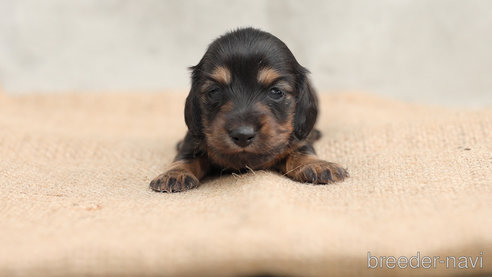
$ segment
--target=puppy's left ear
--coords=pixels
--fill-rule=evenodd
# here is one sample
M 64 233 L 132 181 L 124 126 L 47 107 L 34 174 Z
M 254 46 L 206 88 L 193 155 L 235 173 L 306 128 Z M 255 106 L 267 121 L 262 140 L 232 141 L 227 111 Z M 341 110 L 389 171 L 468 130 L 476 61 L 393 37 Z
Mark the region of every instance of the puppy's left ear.
M 296 106 L 294 118 L 294 134 L 297 139 L 302 140 L 306 138 L 309 134 L 313 128 L 315 124 L 317 119 L 318 109 L 318 100 L 314 90 L 307 75 L 309 70 L 302 68 L 301 72 L 298 76 L 298 93 Z

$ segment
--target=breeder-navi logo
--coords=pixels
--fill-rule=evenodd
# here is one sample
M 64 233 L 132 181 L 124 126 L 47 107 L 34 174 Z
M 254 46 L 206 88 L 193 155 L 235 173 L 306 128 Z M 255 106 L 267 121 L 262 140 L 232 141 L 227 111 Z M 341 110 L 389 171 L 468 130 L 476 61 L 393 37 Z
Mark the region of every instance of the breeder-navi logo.
M 392 269 L 396 268 L 401 269 L 410 268 L 414 269 L 421 268 L 427 269 L 431 268 L 435 268 L 438 266 L 445 266 L 446 269 L 452 268 L 465 269 L 483 268 L 483 251 L 480 252 L 478 256 L 462 256 L 458 257 L 452 256 L 447 256 L 442 258 L 439 256 L 421 256 L 419 250 L 416 256 L 412 256 L 409 258 L 405 256 L 401 256 L 397 257 L 393 256 L 372 256 L 369 250 L 368 255 L 367 264 L 369 269 L 384 268 Z

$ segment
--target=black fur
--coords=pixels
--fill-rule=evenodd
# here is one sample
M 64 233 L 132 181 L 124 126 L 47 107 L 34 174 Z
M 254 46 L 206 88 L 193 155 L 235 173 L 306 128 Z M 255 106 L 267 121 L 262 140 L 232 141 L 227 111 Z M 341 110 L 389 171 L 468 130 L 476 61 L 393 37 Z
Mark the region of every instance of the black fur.
M 265 169 L 278 170 L 291 178 L 302 182 L 325 183 L 341 180 L 348 175 L 344 170 L 331 163 L 316 159 L 312 143 L 320 137 L 320 132 L 313 129 L 318 116 L 318 102 L 317 97 L 308 77 L 309 71 L 300 65 L 286 45 L 278 38 L 266 32 L 251 28 L 243 28 L 223 35 L 210 44 L 206 52 L 197 65 L 192 67 L 191 88 L 185 104 L 185 120 L 188 127 L 188 131 L 183 141 L 177 144 L 178 153 L 173 164 L 168 172 L 160 175 L 151 182 L 153 190 L 174 192 L 187 189 L 186 184 L 177 184 L 178 180 L 199 180 L 213 169 L 224 170 Z M 217 80 L 217 69 L 226 69 L 222 80 Z M 274 72 L 271 76 L 263 81 L 261 72 Z M 313 163 L 304 166 L 304 161 Z M 289 170 L 293 165 L 296 171 Z M 181 176 L 176 176 L 176 172 L 180 172 Z

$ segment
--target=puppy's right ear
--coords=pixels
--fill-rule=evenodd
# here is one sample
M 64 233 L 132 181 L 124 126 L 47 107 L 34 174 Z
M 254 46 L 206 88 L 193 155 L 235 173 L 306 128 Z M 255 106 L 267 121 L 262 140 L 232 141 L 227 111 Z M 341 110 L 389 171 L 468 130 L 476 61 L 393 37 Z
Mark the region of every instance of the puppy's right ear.
M 199 90 L 200 68 L 199 70 L 200 64 L 189 68 L 192 70 L 192 85 L 188 96 L 187 97 L 185 105 L 185 121 L 192 136 L 196 138 L 203 138 L 203 128 L 201 119 L 202 117 L 199 94 Z

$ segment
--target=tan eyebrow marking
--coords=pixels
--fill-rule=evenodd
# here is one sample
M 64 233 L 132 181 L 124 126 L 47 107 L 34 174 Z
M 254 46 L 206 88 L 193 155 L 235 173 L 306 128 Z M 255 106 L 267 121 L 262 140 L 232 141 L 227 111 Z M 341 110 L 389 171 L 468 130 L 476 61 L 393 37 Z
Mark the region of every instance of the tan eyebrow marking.
M 225 67 L 223 66 L 220 66 L 216 67 L 210 76 L 212 78 L 218 82 L 222 83 L 227 85 L 231 83 L 231 74 L 229 70 Z
M 257 75 L 258 82 L 266 86 L 268 86 L 272 83 L 278 78 L 280 77 L 280 74 L 275 70 L 271 68 L 262 68 L 258 73 L 258 77 Z

